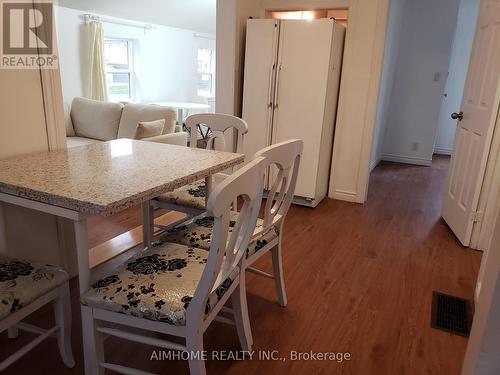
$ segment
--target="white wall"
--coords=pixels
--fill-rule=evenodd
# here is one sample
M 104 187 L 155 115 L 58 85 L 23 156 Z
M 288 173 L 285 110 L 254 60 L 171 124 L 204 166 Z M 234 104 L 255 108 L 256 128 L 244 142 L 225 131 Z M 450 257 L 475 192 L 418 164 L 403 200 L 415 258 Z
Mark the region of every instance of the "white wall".
M 383 138 L 386 128 L 390 99 L 394 82 L 397 61 L 399 49 L 400 37 L 400 30 L 402 26 L 403 18 L 403 12 L 405 4 L 407 0 L 391 0 L 385 43 L 383 69 L 380 86 L 379 96 L 377 108 L 377 114 L 374 132 L 371 157 L 370 171 L 374 169 L 381 159 Z
M 392 91 L 390 97 L 384 139 L 382 149 L 382 159 L 426 165 L 431 164 L 437 129 L 437 123 L 450 60 L 452 43 L 458 15 L 459 0 L 420 0 L 418 1 L 407 1 L 404 6 L 402 23 L 400 29 L 395 31 L 399 33 L 399 48 Z
M 445 154 L 449 155 L 452 153 L 456 127 L 457 125 L 456 120 L 451 120 L 450 113 L 459 111 L 461 105 L 472 47 L 480 0 L 461 0 L 458 15 L 458 21 L 454 37 L 449 69 L 449 76 L 446 83 L 445 89 L 446 97 L 443 98 L 438 121 L 438 128 L 434 151 L 439 154 Z
M 144 102 L 161 101 L 191 101 L 196 97 L 197 73 L 196 48 L 204 44 L 210 46 L 214 44 L 215 36 L 211 39 L 195 37 L 195 31 L 179 29 L 157 25 L 151 30 L 103 22 L 105 37 L 125 38 L 132 40 L 134 51 L 134 66 L 136 74 L 134 78 L 134 101 Z M 82 50 L 83 24 L 81 17 L 83 11 L 61 7 L 57 7 L 56 14 L 56 20 L 64 101 L 69 102 L 76 96 L 85 96 L 85 51 Z

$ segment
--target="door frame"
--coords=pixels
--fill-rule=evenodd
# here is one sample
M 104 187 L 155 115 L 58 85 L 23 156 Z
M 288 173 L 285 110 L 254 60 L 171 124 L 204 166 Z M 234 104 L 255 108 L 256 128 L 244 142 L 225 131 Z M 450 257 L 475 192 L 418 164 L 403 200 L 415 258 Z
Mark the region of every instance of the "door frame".
M 48 147 L 50 151 L 67 147 L 66 138 L 66 133 L 64 121 L 64 109 L 60 71 L 59 65 L 56 69 L 45 69 L 39 68 L 41 88 L 47 135 Z M 52 15 L 52 38 L 54 54 L 60 62 L 57 43 L 57 33 L 55 15 Z M 49 32 L 49 28 L 37 28 L 34 33 L 41 36 L 42 41 L 46 39 L 48 35 L 40 35 L 40 33 Z
M 65 126 L 64 121 L 64 113 L 62 92 L 59 69 L 41 69 L 40 72 L 41 85 L 43 98 L 43 103 L 48 140 L 48 144 L 49 150 L 63 149 L 67 147 Z
M 42 98 L 47 136 L 48 150 L 50 151 L 67 148 L 66 133 L 66 128 L 64 118 L 64 105 L 61 80 L 60 65 L 55 69 L 39 69 Z M 75 245 L 70 243 L 68 236 L 73 235 L 73 230 L 63 218 L 55 216 L 59 249 L 59 253 L 62 264 L 69 273 L 71 277 L 77 274 L 76 259 L 76 250 Z M 57 31 L 55 17 L 53 14 L 52 21 L 53 48 L 59 64 L 60 59 L 57 42 Z M 73 256 L 71 261 L 68 252 L 70 249 Z M 40 27 L 35 30 L 36 35 L 40 33 Z

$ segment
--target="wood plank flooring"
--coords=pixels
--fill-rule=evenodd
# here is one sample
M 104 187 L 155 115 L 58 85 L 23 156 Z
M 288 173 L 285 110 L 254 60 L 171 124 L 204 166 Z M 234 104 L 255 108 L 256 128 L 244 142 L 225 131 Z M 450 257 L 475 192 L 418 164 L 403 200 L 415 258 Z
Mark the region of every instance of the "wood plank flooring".
M 482 253 L 461 247 L 440 217 L 441 201 L 449 158 L 436 157 L 432 167 L 410 166 L 384 162 L 372 172 L 368 203 L 360 205 L 326 199 L 315 209 L 292 206 L 286 221 L 283 241 L 284 265 L 289 303 L 285 309 L 277 305 L 273 281 L 249 273 L 247 278 L 249 307 L 254 339 L 254 350 L 277 351 L 286 361 L 250 360 L 207 361 L 207 374 L 419 374 L 459 375 L 467 339 L 430 328 L 431 292 L 435 290 L 472 299 Z M 77 285 L 73 279 L 73 342 L 77 368 L 70 370 L 64 368 L 58 354 L 55 340 L 49 340 L 8 369 L 4 374 L 83 374 L 83 366 Z M 109 360 L 156 373 L 171 374 L 188 374 L 187 361 L 150 361 L 154 348 L 109 338 L 106 342 L 106 355 Z M 234 327 L 215 322 L 207 331 L 204 342 L 207 350 L 240 350 Z M 305 352 L 349 352 L 350 360 L 339 363 L 335 361 L 290 361 L 290 351 Z M 124 215 L 127 224 L 101 221 L 98 228 L 91 228 L 90 235 L 103 241 L 103 234 L 110 228 L 130 229 L 139 224 L 139 214 L 135 217 Z M 10 343 L 4 333 L 0 338 L 1 357 L 31 337 L 26 334 Z M 30 321 L 49 326 L 51 307 L 34 315 Z M 270 272 L 270 258 L 264 257 L 258 266 Z

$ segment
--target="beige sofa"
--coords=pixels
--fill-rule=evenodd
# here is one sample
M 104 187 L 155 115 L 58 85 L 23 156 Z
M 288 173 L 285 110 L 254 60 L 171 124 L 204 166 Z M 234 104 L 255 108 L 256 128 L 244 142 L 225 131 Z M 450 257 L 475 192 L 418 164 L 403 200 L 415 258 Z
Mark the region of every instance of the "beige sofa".
M 98 101 L 78 97 L 73 99 L 71 108 L 65 103 L 65 118 L 67 141 L 68 147 L 74 147 L 92 143 L 106 141 L 121 138 L 134 138 L 138 122 L 165 119 L 165 125 L 164 134 L 158 136 L 142 139 L 148 141 L 186 146 L 188 134 L 181 131 L 181 127 L 176 124 L 176 112 L 173 108 L 147 104 L 124 104 Z

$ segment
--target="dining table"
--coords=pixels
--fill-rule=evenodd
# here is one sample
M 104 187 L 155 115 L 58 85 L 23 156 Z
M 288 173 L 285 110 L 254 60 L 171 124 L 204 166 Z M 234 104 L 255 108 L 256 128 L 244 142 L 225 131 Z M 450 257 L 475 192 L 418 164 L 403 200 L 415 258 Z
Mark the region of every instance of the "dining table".
M 110 216 L 135 206 L 142 205 L 143 217 L 150 208 L 149 201 L 157 196 L 201 179 L 209 183 L 212 175 L 244 162 L 244 155 L 226 152 L 208 150 L 129 139 L 119 139 L 71 148 L 36 153 L 0 160 L 0 201 L 72 220 L 74 226 L 78 266 L 80 293 L 85 293 L 92 283 L 89 261 L 89 251 L 87 229 L 87 218 L 96 215 Z M 0 251 L 4 251 L 6 234 L 5 225 L 9 218 L 5 217 L 0 203 Z

